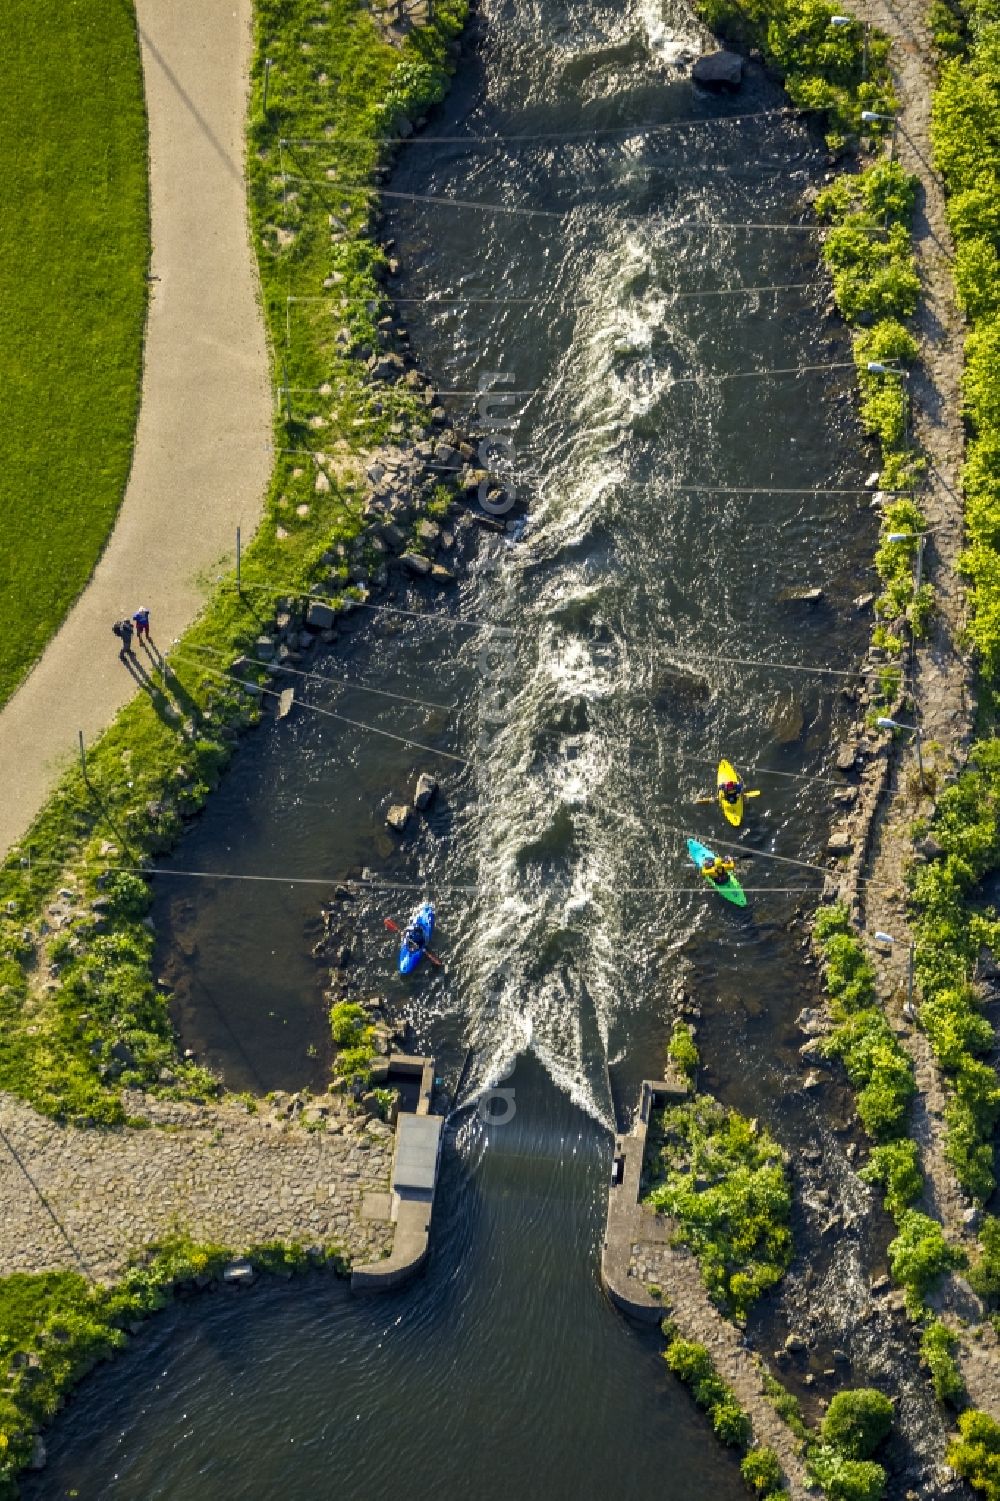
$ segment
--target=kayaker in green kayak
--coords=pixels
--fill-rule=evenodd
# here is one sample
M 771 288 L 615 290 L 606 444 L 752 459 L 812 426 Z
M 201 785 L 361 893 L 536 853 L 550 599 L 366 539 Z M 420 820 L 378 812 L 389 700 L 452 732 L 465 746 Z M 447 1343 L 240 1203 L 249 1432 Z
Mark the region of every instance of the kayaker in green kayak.
M 732 859 L 716 856 L 711 863 L 702 866 L 702 873 L 717 885 L 725 885 L 735 867 Z

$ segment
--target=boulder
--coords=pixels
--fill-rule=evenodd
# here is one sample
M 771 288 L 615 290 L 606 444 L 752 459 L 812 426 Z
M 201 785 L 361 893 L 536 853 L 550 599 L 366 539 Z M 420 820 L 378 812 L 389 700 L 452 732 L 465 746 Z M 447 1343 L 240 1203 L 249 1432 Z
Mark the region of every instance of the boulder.
M 734 90 L 741 86 L 743 75 L 743 59 L 737 54 L 724 50 L 720 50 L 698 58 L 692 69 L 692 80 L 704 88 Z
M 784 1342 L 784 1350 L 790 1354 L 797 1354 L 804 1353 L 808 1347 L 806 1339 L 800 1334 L 793 1332 L 788 1335 Z
M 849 743 L 843 743 L 838 750 L 835 764 L 837 770 L 846 773 L 854 771 L 857 765 L 858 753 L 857 747 Z
M 258 659 L 264 660 L 268 660 L 272 658 L 275 652 L 275 645 L 270 636 L 262 635 L 256 639 L 255 648 L 255 653 Z
M 438 789 L 438 784 L 435 778 L 427 773 L 421 773 L 418 779 L 413 799 L 414 807 L 423 812 L 431 803 Z
M 435 549 L 439 543 L 441 534 L 440 527 L 433 521 L 429 519 L 423 519 L 417 524 L 416 533 L 419 542 L 429 549 Z
M 426 577 L 431 571 L 432 566 L 430 560 L 417 553 L 408 552 L 403 554 L 400 561 L 410 574 L 419 577 Z
M 394 382 L 399 380 L 405 369 L 403 360 L 397 354 L 387 353 L 380 356 L 373 356 L 368 365 L 369 372 L 373 380 L 384 382 Z
M 309 607 L 306 618 L 307 625 L 316 631 L 330 629 L 335 625 L 337 613 L 332 607 L 314 600 Z
M 404 805 L 394 805 L 389 808 L 386 818 L 387 826 L 396 832 L 401 833 L 406 829 L 410 815 L 410 809 Z
M 436 463 L 449 468 L 458 469 L 461 465 L 461 454 L 451 445 L 443 440 L 437 443 L 434 449 L 434 459 Z
M 451 571 L 442 565 L 435 563 L 430 570 L 432 581 L 437 584 L 443 586 L 450 585 L 456 581 L 455 576 Z
M 387 522 L 382 524 L 379 530 L 382 538 L 390 549 L 397 554 L 402 553 L 405 546 L 405 536 L 402 530 L 392 522 Z
M 836 829 L 830 834 L 827 845 L 828 852 L 835 855 L 844 855 L 849 853 L 853 845 L 853 837 L 848 829 Z

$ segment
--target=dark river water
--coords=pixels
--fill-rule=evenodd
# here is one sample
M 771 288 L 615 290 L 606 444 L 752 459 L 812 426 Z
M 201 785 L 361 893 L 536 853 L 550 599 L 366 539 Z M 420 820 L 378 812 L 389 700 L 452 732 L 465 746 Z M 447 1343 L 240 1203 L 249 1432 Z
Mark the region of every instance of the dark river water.
M 328 1278 L 259 1288 L 250 1298 L 205 1297 L 156 1320 L 122 1360 L 90 1380 L 51 1435 L 49 1468 L 24 1494 L 185 1498 L 452 1493 L 552 1497 L 744 1495 L 736 1467 L 663 1367 L 657 1337 L 632 1330 L 604 1302 L 597 1277 L 612 1126 L 629 1114 L 642 1076 L 660 1071 L 671 994 L 682 981 L 698 999 L 707 1087 L 765 1122 L 792 1149 L 838 1150 L 844 1105 L 835 1089 L 803 1095 L 794 1018 L 810 992 L 795 917 L 812 904 L 816 872 L 762 857 L 741 866 L 751 905 L 741 914 L 696 884 L 683 836 L 724 837 L 718 810 L 695 804 L 725 753 L 763 790 L 740 837 L 749 851 L 815 861 L 831 819 L 831 753 L 845 709 L 839 678 L 793 668 L 850 668 L 868 629 L 850 601 L 867 588 L 875 525 L 866 497 L 812 492 L 858 488 L 870 468 L 851 411 L 846 338 L 823 318 L 815 238 L 766 226 L 807 222 L 800 194 L 824 172 L 818 139 L 779 113 L 781 94 L 757 74 L 730 100 L 700 95 L 671 65 L 674 39 L 651 0 L 614 7 L 546 0 L 490 0 L 433 135 L 529 137 L 521 142 L 414 144 L 401 151 L 387 228 L 401 260 L 400 297 L 480 301 L 402 304 L 420 362 L 443 389 L 468 390 L 499 372 L 516 391 L 509 435 L 529 528 L 521 541 L 466 527 L 464 582 L 448 602 L 397 583 L 385 600 L 414 615 L 365 612 L 328 666 L 353 681 L 299 695 L 371 727 L 357 732 L 302 709 L 247 741 L 220 791 L 174 857 L 175 868 L 284 877 L 272 885 L 169 877 L 157 892 L 161 969 L 175 985 L 182 1037 L 239 1089 L 320 1087 L 330 1074 L 323 966 L 310 955 L 328 885 L 365 869 L 380 883 L 351 908 L 352 990 L 382 993 L 438 1062 L 444 1099 L 464 1072 L 464 1110 L 449 1129 L 428 1276 L 400 1296 L 364 1302 Z M 381 919 L 404 917 L 424 891 L 436 897 L 444 972 L 422 969 L 403 990 Z M 387 805 L 406 797 L 420 768 L 440 776 L 438 804 L 401 844 L 383 828 Z M 514 1119 L 490 1128 L 474 1103 L 513 1066 Z M 856 1283 L 863 1258 L 857 1242 L 816 1257 Z M 493 208 L 443 208 L 420 195 L 461 197 Z M 816 586 L 825 594 L 811 607 L 786 596 Z M 422 743 L 422 752 L 374 733 L 377 728 Z

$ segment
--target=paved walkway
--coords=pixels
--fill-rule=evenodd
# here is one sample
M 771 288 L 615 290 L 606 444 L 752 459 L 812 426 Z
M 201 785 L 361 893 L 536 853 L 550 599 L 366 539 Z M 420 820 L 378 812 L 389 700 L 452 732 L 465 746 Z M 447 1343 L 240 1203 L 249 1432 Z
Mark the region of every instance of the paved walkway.
M 207 594 L 205 576 L 232 547 L 238 522 L 246 537 L 256 524 L 269 471 L 270 411 L 267 352 L 247 223 L 243 161 L 247 79 L 251 45 L 251 0 L 136 0 L 149 117 L 153 279 L 146 335 L 142 398 L 132 470 L 124 502 L 110 542 L 88 587 L 28 678 L 0 716 L 0 853 L 25 834 L 74 750 L 79 729 L 92 740 L 135 691 L 135 682 L 118 660 L 110 624 L 142 604 L 151 608 L 154 639 L 165 645 L 193 619 Z
M 394 1132 L 380 1122 L 348 1124 L 309 1108 L 320 1129 L 305 1129 L 265 1112 L 251 1117 L 239 1103 L 199 1107 L 130 1096 L 130 1109 L 167 1129 L 85 1129 L 59 1125 L 10 1095 L 0 1095 L 0 1275 L 56 1269 L 82 1270 L 99 1279 L 115 1280 L 134 1255 L 156 1240 L 177 1231 L 239 1251 L 273 1239 L 340 1249 L 354 1260 L 374 1261 L 391 1249 L 394 1228 L 385 1217 Z

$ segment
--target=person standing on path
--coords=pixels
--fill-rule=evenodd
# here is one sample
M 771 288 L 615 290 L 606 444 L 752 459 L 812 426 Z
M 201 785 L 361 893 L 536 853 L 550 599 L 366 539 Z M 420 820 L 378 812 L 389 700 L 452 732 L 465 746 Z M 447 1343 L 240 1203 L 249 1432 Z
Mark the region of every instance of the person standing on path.
M 124 662 L 127 656 L 132 655 L 132 642 L 133 628 L 132 621 L 126 618 L 119 621 L 113 626 L 113 633 L 121 639 L 122 645 L 119 655 L 120 659 Z
M 146 607 L 139 607 L 134 614 L 132 618 L 135 625 L 137 639 L 141 641 L 145 637 L 148 643 L 150 633 L 149 626 L 149 609 Z

